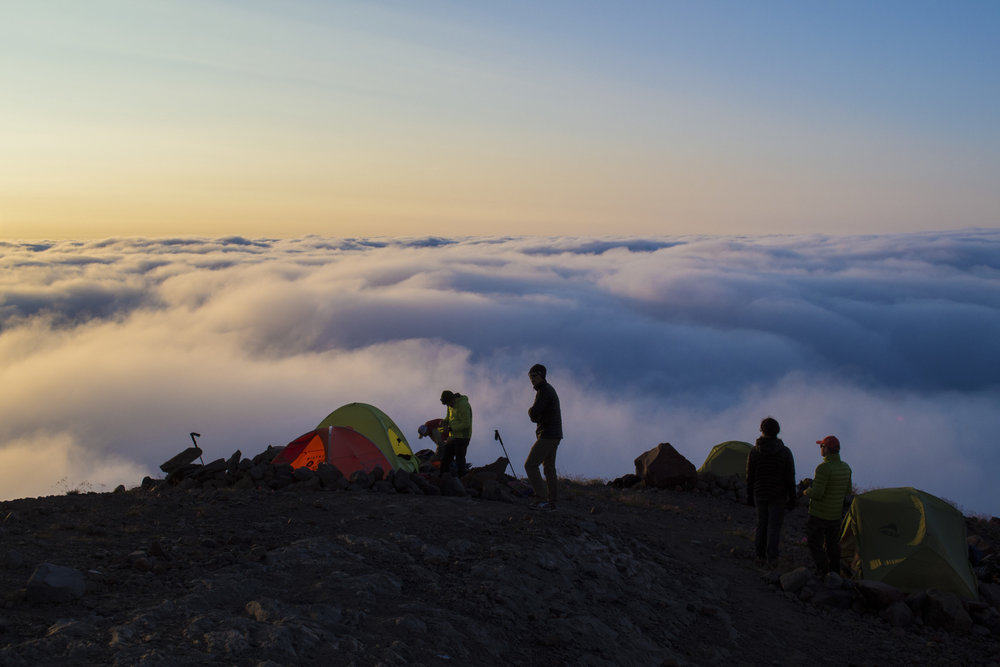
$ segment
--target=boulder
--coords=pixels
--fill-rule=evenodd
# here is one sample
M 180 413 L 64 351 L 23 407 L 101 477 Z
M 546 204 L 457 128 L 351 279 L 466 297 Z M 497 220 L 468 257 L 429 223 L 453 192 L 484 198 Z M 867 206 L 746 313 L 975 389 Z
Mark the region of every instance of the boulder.
M 979 592 L 981 599 L 991 604 L 995 607 L 1000 608 L 1000 584 L 997 584 L 985 582 L 979 582 Z
M 473 468 L 468 472 L 473 473 L 492 473 L 499 477 L 505 475 L 505 471 L 509 465 L 508 459 L 504 457 L 499 457 L 497 460 L 490 464 L 484 466 Z
M 791 593 L 796 593 L 805 585 L 809 578 L 809 569 L 805 567 L 800 567 L 785 573 L 780 576 L 780 585 L 782 590 Z
M 73 568 L 54 565 L 49 563 L 43 563 L 37 567 L 28 582 L 26 590 L 26 595 L 29 600 L 37 602 L 65 602 L 82 597 L 85 590 L 85 584 L 83 575 L 80 571 Z
M 647 486 L 658 488 L 671 488 L 679 486 L 688 487 L 693 486 L 697 481 L 697 472 L 695 466 L 668 443 L 661 443 L 654 448 L 644 453 L 635 459 L 636 474 L 643 479 Z
M 898 602 L 903 602 L 906 596 L 902 591 L 884 582 L 868 580 L 860 580 L 855 583 L 855 588 L 867 606 L 877 610 L 882 610 Z
M 923 622 L 928 626 L 941 628 L 948 631 L 963 634 L 968 633 L 971 629 L 973 622 L 971 617 L 963 606 L 961 601 L 957 595 L 949 591 L 940 591 L 932 589 L 927 591 L 927 598 L 923 607 Z
M 411 482 L 409 470 L 400 469 L 390 473 L 390 479 L 393 486 L 397 492 L 407 492 L 408 489 Z
M 641 482 L 642 478 L 635 474 L 630 473 L 609 482 L 606 485 L 615 488 L 630 488 Z
M 228 476 L 234 477 L 238 474 L 240 465 L 242 458 L 241 450 L 236 450 L 227 461 L 227 466 L 226 471 Z
M 814 606 L 838 609 L 851 609 L 855 597 L 852 592 L 844 589 L 832 589 L 824 586 L 817 589 L 815 594 L 810 601 Z
M 901 599 L 892 603 L 880 611 L 879 616 L 892 626 L 902 628 L 907 627 L 913 623 L 914 619 L 914 614 L 908 605 Z
M 191 463 L 202 455 L 202 450 L 195 446 L 186 449 L 159 466 L 163 472 L 168 474 Z

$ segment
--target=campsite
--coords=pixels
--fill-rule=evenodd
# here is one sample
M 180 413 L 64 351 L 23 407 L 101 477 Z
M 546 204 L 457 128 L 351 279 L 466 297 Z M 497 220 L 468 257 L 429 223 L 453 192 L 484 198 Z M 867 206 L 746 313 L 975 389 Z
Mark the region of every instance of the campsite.
M 345 475 L 306 451 L 337 441 L 371 455 L 365 444 L 336 432 L 348 425 L 333 412 L 312 433 L 291 441 L 313 466 L 273 462 L 285 448 L 178 465 L 164 477 L 110 493 L 77 493 L 4 502 L 0 665 L 66 664 L 401 665 L 682 665 L 823 663 L 862 665 L 984 665 L 1000 663 L 1000 616 L 997 582 L 983 584 L 979 598 L 943 608 L 958 596 L 923 590 L 904 592 L 879 582 L 821 581 L 809 573 L 804 503 L 788 515 L 783 533 L 782 558 L 777 570 L 762 570 L 750 560 L 755 511 L 740 501 L 740 478 L 729 457 L 742 448 L 726 443 L 697 470 L 667 443 L 638 448 L 634 471 L 614 482 L 563 479 L 558 512 L 531 512 L 523 481 L 511 477 L 504 458 L 472 470 L 459 483 L 437 484 L 411 469 L 401 439 L 375 448 L 402 457 L 395 468 L 359 469 Z M 1000 542 L 998 519 L 961 518 L 993 559 Z M 357 419 L 375 419 L 381 433 L 397 433 L 395 424 L 365 407 Z M 56 585 L 33 584 L 41 565 L 50 564 Z M 902 521 L 894 529 L 905 542 L 915 542 Z M 929 523 L 917 519 L 914 530 L 927 536 Z M 658 475 L 664 486 L 647 484 Z

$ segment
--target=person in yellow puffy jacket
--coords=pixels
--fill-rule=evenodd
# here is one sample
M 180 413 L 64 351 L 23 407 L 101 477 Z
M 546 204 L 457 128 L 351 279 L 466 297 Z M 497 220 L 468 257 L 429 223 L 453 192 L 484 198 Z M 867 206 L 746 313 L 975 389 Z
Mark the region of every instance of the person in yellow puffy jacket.
M 852 491 L 852 470 L 840 457 L 840 442 L 836 436 L 829 435 L 817 442 L 824 460 L 816 469 L 813 485 L 802 492 L 809 500 L 809 514 L 807 524 L 807 543 L 817 568 L 818 573 L 822 576 L 829 572 L 840 572 L 840 531 L 845 499 Z
M 444 390 L 441 395 L 441 403 L 447 407 L 447 412 L 441 428 L 447 435 L 441 447 L 441 464 L 440 469 L 442 473 L 449 472 L 453 459 L 456 464 L 457 475 L 463 475 L 466 469 L 466 455 L 472 433 L 472 410 L 467 396 L 448 390 Z

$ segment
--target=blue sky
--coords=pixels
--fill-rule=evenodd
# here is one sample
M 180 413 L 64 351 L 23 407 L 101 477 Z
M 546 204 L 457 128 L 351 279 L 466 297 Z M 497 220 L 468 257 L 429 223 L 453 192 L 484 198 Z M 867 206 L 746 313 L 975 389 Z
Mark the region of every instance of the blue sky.
M 885 235 L 570 237 L 416 237 L 382 240 L 303 237 L 288 239 L 130 238 L 39 243 L 0 243 L 0 487 L 6 498 L 133 485 L 189 443 L 188 432 L 201 432 L 206 459 L 255 454 L 314 428 L 331 410 L 355 400 L 380 406 L 418 446 L 417 425 L 440 415 L 440 390 L 449 389 L 470 395 L 475 417 L 469 460 L 479 466 L 501 456 L 491 432 L 498 428 L 518 471 L 534 438 L 526 413 L 534 395 L 525 373 L 533 363 L 545 363 L 562 400 L 566 435 L 557 464 L 562 475 L 610 480 L 633 471 L 637 455 L 668 441 L 698 466 L 714 444 L 728 440 L 754 441 L 761 418 L 773 414 L 796 458 L 797 477 L 809 477 L 819 462 L 817 440 L 835 433 L 860 489 L 911 485 L 957 503 L 967 512 L 1000 515 L 994 480 L 1000 461 L 994 442 L 1000 427 L 997 341 L 1000 337 L 1000 233 L 996 229 Z
M 494 234 L 829 233 L 903 232 L 995 226 L 1000 176 L 1000 98 L 993 78 L 1000 65 L 1000 6 L 992 2 L 630 2 L 149 2 L 57 0 L 6 5 L 0 27 L 0 81 L 6 94 L 0 120 L 0 238 L 92 238 L 113 235 L 373 236 Z

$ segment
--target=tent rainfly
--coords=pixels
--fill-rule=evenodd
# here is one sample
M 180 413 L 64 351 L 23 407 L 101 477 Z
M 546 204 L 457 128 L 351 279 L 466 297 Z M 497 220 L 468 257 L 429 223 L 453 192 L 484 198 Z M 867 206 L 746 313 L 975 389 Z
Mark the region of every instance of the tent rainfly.
M 930 588 L 953 592 L 965 599 L 978 599 L 977 578 L 969 562 L 965 519 L 958 510 L 948 503 L 926 492 L 910 487 L 876 489 L 856 496 L 842 524 L 842 558 L 852 558 L 852 569 L 859 578 L 885 582 L 907 593 Z
M 747 460 L 752 447 L 749 443 L 741 441 L 725 441 L 714 446 L 697 472 L 701 474 L 707 473 L 722 478 L 736 475 L 741 479 L 746 480 Z

